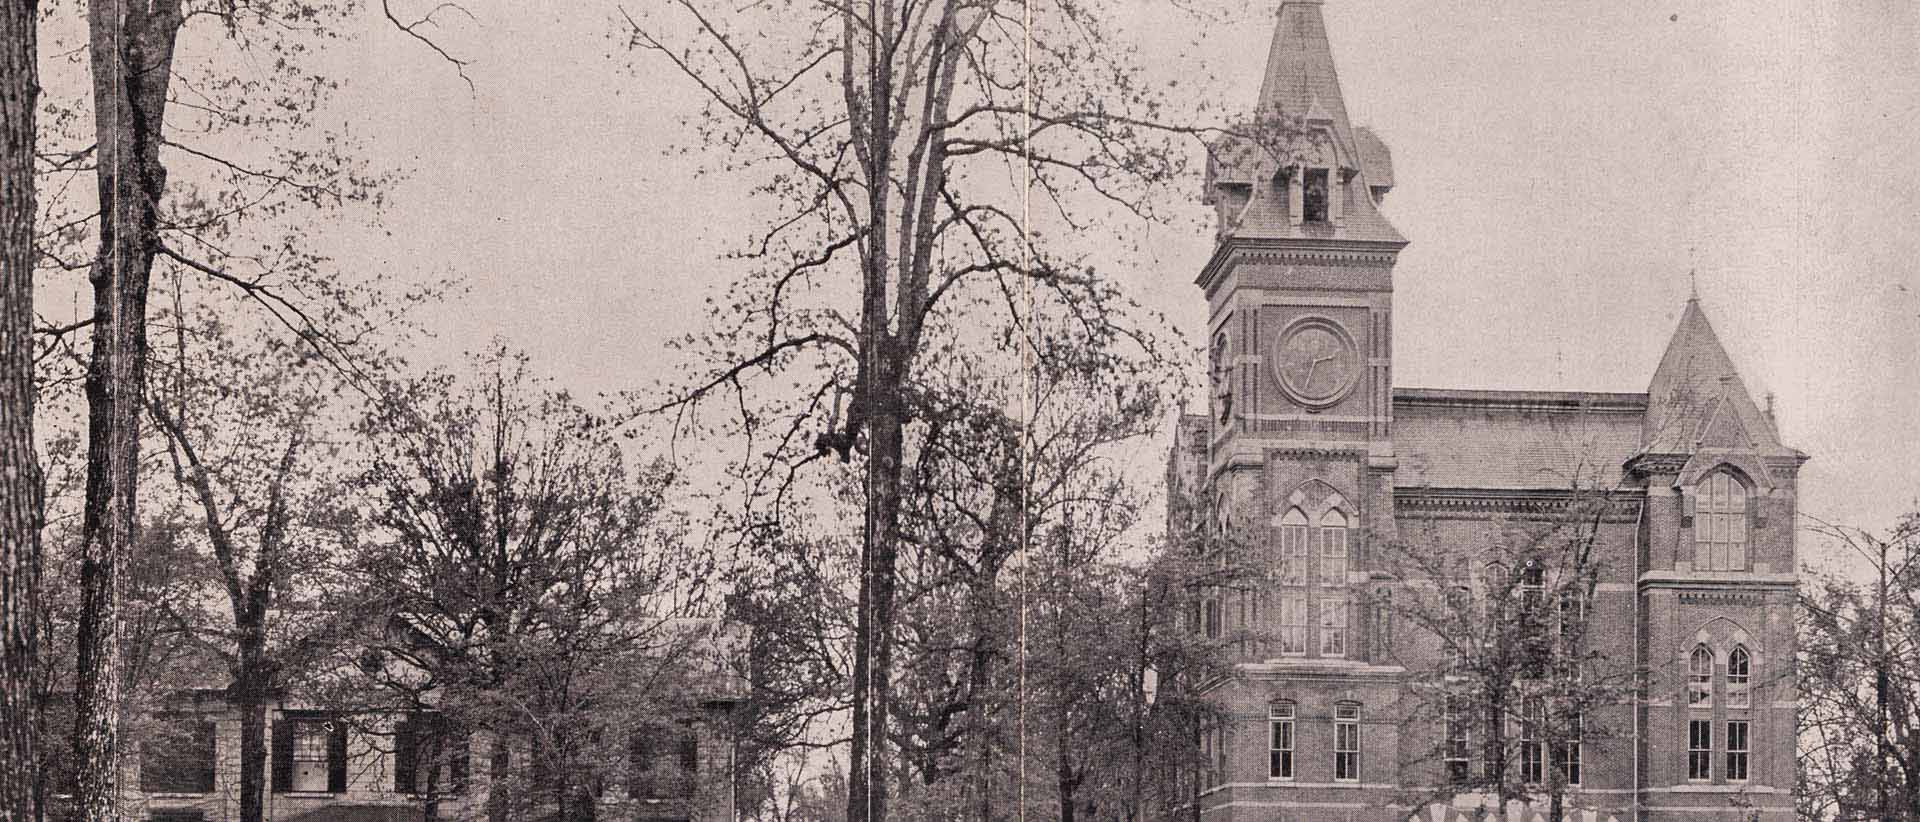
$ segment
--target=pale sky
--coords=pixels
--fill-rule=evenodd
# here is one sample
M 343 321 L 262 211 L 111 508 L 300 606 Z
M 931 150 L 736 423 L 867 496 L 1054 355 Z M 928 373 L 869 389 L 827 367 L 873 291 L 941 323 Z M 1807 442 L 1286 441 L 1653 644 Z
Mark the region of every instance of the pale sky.
M 1706 311 L 1757 398 L 1774 391 L 1784 439 L 1814 456 L 1802 476 L 1802 510 L 1846 522 L 1883 526 L 1920 496 L 1920 166 L 1920 13 L 1905 0 L 1538 3 L 1485 0 L 1327 0 L 1325 11 L 1349 111 L 1391 145 L 1397 181 L 1384 210 L 1410 242 L 1396 269 L 1396 385 L 1643 392 L 1686 298 L 1693 269 Z M 338 254 L 347 265 L 465 276 L 472 292 L 431 317 L 439 358 L 501 336 L 530 351 L 541 368 L 582 393 L 644 388 L 667 372 L 663 341 L 709 321 L 700 303 L 731 276 L 718 255 L 754 225 L 738 179 L 694 177 L 697 160 L 666 151 L 689 137 L 681 119 L 696 112 L 686 85 L 625 51 L 612 3 L 470 0 L 476 21 L 449 19 L 440 39 L 472 64 L 474 91 L 401 34 L 376 25 L 332 54 L 349 84 L 338 101 L 382 163 L 411 169 L 394 191 L 385 233 L 341 229 Z M 1112 0 L 1127 9 L 1128 33 L 1156 32 L 1142 47 L 1159 64 L 1179 67 L 1197 40 L 1226 100 L 1253 106 L 1277 2 L 1254 2 L 1239 22 L 1201 27 L 1156 0 Z M 1197 348 L 1205 305 L 1191 281 L 1211 249 L 1207 230 L 1160 231 L 1148 274 L 1129 284 L 1146 303 L 1169 314 Z

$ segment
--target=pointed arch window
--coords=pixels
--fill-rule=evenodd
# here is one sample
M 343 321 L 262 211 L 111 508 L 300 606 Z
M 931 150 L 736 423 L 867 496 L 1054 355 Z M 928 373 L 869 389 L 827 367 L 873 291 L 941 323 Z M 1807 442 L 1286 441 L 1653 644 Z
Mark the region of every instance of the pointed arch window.
M 1280 583 L 1287 585 L 1303 585 L 1307 583 L 1308 567 L 1308 519 L 1298 508 L 1292 508 L 1282 517 L 1280 528 Z
M 1723 469 L 1710 474 L 1698 484 L 1694 525 L 1696 570 L 1740 571 L 1748 568 L 1747 527 L 1749 492 L 1747 486 L 1731 472 Z
M 1336 509 L 1327 511 L 1320 521 L 1320 581 L 1322 585 L 1335 586 L 1346 585 L 1347 578 L 1349 550 L 1348 545 L 1348 521 L 1345 515 Z
M 1729 655 L 1727 663 L 1726 688 L 1727 706 L 1731 708 L 1748 708 L 1751 703 L 1751 662 L 1750 655 L 1744 647 L 1737 646 Z
M 1695 647 L 1689 658 L 1688 669 L 1687 699 L 1689 707 L 1711 707 L 1713 698 L 1713 689 L 1712 685 L 1714 664 L 1713 653 L 1703 645 Z

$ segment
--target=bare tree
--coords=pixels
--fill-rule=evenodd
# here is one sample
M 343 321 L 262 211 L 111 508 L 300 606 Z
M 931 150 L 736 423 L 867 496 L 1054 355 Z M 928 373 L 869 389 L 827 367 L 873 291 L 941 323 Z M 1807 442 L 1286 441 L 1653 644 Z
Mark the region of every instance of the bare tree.
M 1803 819 L 1874 820 L 1920 820 L 1920 626 L 1914 622 L 1920 603 L 1920 514 L 1908 513 L 1883 537 L 1861 529 L 1809 519 L 1812 533 L 1840 550 L 1835 555 L 1864 564 L 1865 575 L 1829 570 L 1801 591 L 1799 612 L 1798 721 L 1801 736 L 1797 799 Z
M 719 331 L 693 341 L 704 361 L 672 397 L 646 408 L 691 418 L 702 399 L 740 400 L 739 434 L 770 440 L 766 473 L 778 479 L 818 456 L 861 457 L 862 535 L 853 660 L 848 817 L 855 822 L 886 819 L 891 761 L 885 740 L 891 708 L 903 482 L 910 428 L 925 417 L 919 375 L 929 356 L 944 356 L 969 332 L 1016 352 L 1029 347 L 1027 319 L 1041 303 L 1104 335 L 1127 336 L 1126 303 L 1081 251 L 1139 248 L 1138 221 L 1155 219 L 1152 194 L 1182 179 L 1186 151 L 1177 140 L 1200 129 L 1153 125 L 1170 120 L 1161 89 L 1147 84 L 1100 10 L 1083 4 L 1054 3 L 1043 16 L 999 0 L 845 3 L 797 0 L 741 7 L 695 0 L 676 0 L 663 12 L 628 17 L 633 47 L 698 89 L 706 103 L 701 129 L 708 150 L 769 168 L 754 192 L 774 202 L 778 214 L 741 252 L 756 269 L 732 288 Z M 748 410 L 749 383 L 773 375 L 806 375 L 773 390 L 798 390 L 801 400 Z
M 1412 799 L 1420 804 L 1469 794 L 1493 800 L 1493 812 L 1505 818 L 1513 805 L 1546 796 L 1550 822 L 1564 820 L 1566 795 L 1579 778 L 1582 745 L 1608 737 L 1605 711 L 1631 699 L 1638 675 L 1590 637 L 1591 602 L 1608 566 L 1599 552 L 1608 539 L 1607 522 L 1619 522 L 1627 505 L 1583 470 L 1571 485 L 1533 513 L 1514 515 L 1493 525 L 1484 544 L 1462 544 L 1413 527 L 1385 546 L 1386 564 L 1402 584 L 1384 606 L 1428 640 L 1392 649 L 1412 670 L 1408 719 L 1428 731 L 1429 745 L 1416 744 L 1409 762 L 1439 776 L 1432 791 Z
M 34 0 L 12 0 L 0 5 L 0 730 L 0 819 L 22 822 L 33 818 L 36 746 L 34 694 L 40 609 L 42 482 L 32 430 L 35 396 L 33 322 L 36 200 L 33 179 L 39 82 L 37 64 L 38 3 Z
M 51 347 L 85 360 L 89 463 L 82 540 L 74 741 L 79 760 L 78 803 L 86 820 L 103 820 L 112 816 L 116 756 L 118 577 L 136 540 L 141 433 L 148 355 L 148 296 L 156 261 L 220 284 L 341 370 L 355 371 L 356 343 L 378 320 L 332 310 L 328 302 L 341 294 L 322 258 L 307 248 L 305 223 L 289 216 L 300 210 L 372 203 L 385 178 L 365 174 L 337 140 L 289 139 L 315 129 L 312 115 L 331 83 L 285 56 L 303 49 L 292 41 L 333 37 L 336 22 L 357 3 L 272 0 L 240 4 L 226 2 L 89 0 L 85 5 L 91 100 L 73 102 L 73 110 L 92 109 L 92 141 L 49 149 L 48 180 L 93 172 L 96 198 L 60 204 L 63 218 L 45 245 L 54 269 L 87 271 L 94 298 L 89 316 L 49 328 Z M 240 78 L 214 57 L 185 67 L 174 59 L 181 35 L 205 29 L 219 54 L 267 54 L 271 72 Z M 90 327 L 92 345 L 83 355 L 65 343 L 67 334 Z M 264 252 L 242 251 L 233 239 L 272 237 Z M 175 139 L 184 130 L 203 140 L 193 145 Z M 91 240 L 93 254 L 73 252 Z M 169 179 L 183 165 L 191 176 Z

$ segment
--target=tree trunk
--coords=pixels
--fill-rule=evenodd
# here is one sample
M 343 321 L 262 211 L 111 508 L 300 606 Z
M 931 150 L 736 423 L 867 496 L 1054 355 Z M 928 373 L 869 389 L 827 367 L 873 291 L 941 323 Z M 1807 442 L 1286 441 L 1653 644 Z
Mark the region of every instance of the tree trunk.
M 255 671 L 243 670 L 236 683 L 236 700 L 240 715 L 240 785 L 239 808 L 241 822 L 263 822 L 267 750 L 267 715 L 268 689 L 264 676 L 258 670 L 260 654 L 243 652 L 241 657 L 243 669 L 251 656 Z
M 491 735 L 490 743 L 488 795 L 486 801 L 486 819 L 490 822 L 506 822 L 510 817 L 509 795 L 506 784 L 509 779 L 510 753 L 507 737 L 503 734 L 497 732 Z
M 900 387 L 895 380 L 876 381 L 893 385 L 875 388 L 872 413 L 868 420 L 869 448 L 866 479 L 867 499 L 863 545 L 861 595 L 855 637 L 853 739 L 849 764 L 848 822 L 885 822 L 887 804 L 887 761 L 882 748 L 890 706 L 891 630 L 897 556 L 901 457 L 903 449 L 903 428 L 897 403 Z
M 39 611 L 41 477 L 33 441 L 33 285 L 35 201 L 33 161 L 36 141 L 37 69 L 37 0 L 8 0 L 0 5 L 0 735 L 0 819 L 27 821 L 34 815 L 36 701 L 34 691 Z
M 135 532 L 139 429 L 146 357 L 145 313 L 148 281 L 158 244 L 158 205 L 167 177 L 159 153 L 176 34 L 181 23 L 179 0 L 91 0 L 88 15 L 98 163 L 100 250 L 89 274 L 94 293 L 93 347 L 86 382 L 89 411 L 89 452 L 82 539 L 81 596 L 77 643 L 75 751 L 78 780 L 76 800 L 83 820 L 103 822 L 116 818 L 116 767 L 118 692 L 118 598 L 120 555 L 131 548 Z

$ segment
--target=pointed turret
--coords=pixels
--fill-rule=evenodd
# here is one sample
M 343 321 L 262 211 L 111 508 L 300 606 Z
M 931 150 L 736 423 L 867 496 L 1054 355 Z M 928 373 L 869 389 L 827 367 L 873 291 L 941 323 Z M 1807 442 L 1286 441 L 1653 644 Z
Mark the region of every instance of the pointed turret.
M 1307 117 L 1310 123 L 1320 119 L 1330 123 L 1340 149 L 1349 155 L 1356 155 L 1357 151 L 1322 14 L 1322 0 L 1289 0 L 1280 6 L 1276 28 L 1271 43 L 1257 110 L 1262 117 L 1278 113 Z
M 1783 449 L 1772 420 L 1761 412 L 1711 326 L 1697 296 L 1689 299 L 1648 389 L 1648 408 L 1643 431 L 1643 452 L 1689 455 L 1704 447 L 1771 452 Z
M 1323 18 L 1321 0 L 1288 0 L 1280 5 L 1254 118 L 1211 144 L 1205 201 L 1216 206 L 1220 238 L 1347 240 L 1404 245 L 1405 241 L 1376 208 L 1392 186 L 1392 159 L 1384 142 L 1371 131 L 1350 123 Z

